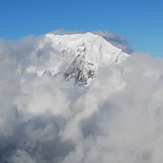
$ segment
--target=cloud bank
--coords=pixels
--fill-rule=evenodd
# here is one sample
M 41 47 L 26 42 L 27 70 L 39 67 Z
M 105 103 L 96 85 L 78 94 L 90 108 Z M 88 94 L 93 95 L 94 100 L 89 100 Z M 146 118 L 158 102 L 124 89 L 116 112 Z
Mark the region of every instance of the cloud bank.
M 69 81 L 65 81 L 64 77 L 61 73 L 56 76 L 50 76 L 46 73 L 41 77 L 25 73 L 16 76 L 15 72 L 20 62 L 26 64 L 23 60 L 28 57 L 33 50 L 35 45 L 40 41 L 41 37 L 30 36 L 21 40 L 10 42 L 0 41 L 0 76 L 1 74 L 0 88 L 0 162 L 5 163 L 65 163 L 69 162 L 76 163 L 106 163 L 110 162 L 115 163 L 162 163 L 163 159 L 162 153 L 163 147 L 163 140 L 162 136 L 163 132 L 163 66 L 161 58 L 153 58 L 146 54 L 135 51 L 122 66 L 115 65 L 100 69 L 96 78 L 89 87 L 85 87 L 83 84 L 79 83 L 75 85 L 73 79 Z

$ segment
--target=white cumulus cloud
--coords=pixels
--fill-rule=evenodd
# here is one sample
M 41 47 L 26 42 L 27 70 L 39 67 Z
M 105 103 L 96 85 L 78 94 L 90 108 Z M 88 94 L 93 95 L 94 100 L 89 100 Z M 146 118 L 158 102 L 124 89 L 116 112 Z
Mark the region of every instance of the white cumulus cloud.
M 10 42 L 1 41 L 0 44 L 0 107 L 0 162 L 19 163 L 23 162 L 28 163 L 65 163 L 69 162 L 74 163 L 106 163 L 110 162 L 115 163 L 162 163 L 163 159 L 162 153 L 163 147 L 163 67 L 163 58 L 153 58 L 146 54 L 135 51 L 121 66 L 115 65 L 100 68 L 96 77 L 91 83 L 89 87 L 85 87 L 81 82 L 75 85 L 73 79 L 69 81 L 65 81 L 63 74 L 59 74 L 50 77 L 47 73 L 40 77 L 33 74 L 25 73 L 18 75 L 15 72 L 20 64 L 29 65 L 25 61 L 34 49 L 34 47 L 39 41 L 41 37 L 30 36 L 21 40 Z

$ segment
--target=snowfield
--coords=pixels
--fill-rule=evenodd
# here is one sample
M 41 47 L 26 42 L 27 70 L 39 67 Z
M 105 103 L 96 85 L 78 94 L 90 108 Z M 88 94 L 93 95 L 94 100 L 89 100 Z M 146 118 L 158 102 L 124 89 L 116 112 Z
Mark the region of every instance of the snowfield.
M 53 76 L 59 73 L 65 73 L 66 81 L 70 78 L 75 78 L 76 83 L 81 82 L 85 84 L 85 85 L 89 85 L 90 81 L 95 78 L 99 67 L 103 67 L 108 66 L 112 64 L 121 64 L 129 55 L 123 52 L 122 50 L 115 47 L 108 42 L 102 37 L 88 32 L 89 33 L 82 34 L 62 35 L 46 34 L 40 42 L 36 47 L 33 53 L 31 53 L 30 59 L 30 63 L 27 68 L 22 66 L 24 65 L 19 65 L 20 68 L 16 71 L 19 72 L 25 71 L 28 73 L 35 73 L 39 76 L 41 76 L 45 73 L 48 73 Z M 46 50 L 48 47 L 48 51 Z

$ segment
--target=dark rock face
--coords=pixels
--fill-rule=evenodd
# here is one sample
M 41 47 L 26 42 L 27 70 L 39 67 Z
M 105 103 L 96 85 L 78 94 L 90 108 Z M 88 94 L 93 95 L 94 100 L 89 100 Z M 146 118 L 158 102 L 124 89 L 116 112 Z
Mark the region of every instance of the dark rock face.
M 89 63 L 90 62 L 85 61 L 85 55 L 86 47 L 73 61 L 67 69 L 65 73 L 65 79 L 68 80 L 71 78 L 75 78 L 75 84 L 79 82 L 81 82 L 85 85 L 87 85 L 87 82 L 89 78 L 93 78 L 92 79 L 97 75 L 95 75 L 95 71 L 90 68 L 93 67 L 93 64 Z

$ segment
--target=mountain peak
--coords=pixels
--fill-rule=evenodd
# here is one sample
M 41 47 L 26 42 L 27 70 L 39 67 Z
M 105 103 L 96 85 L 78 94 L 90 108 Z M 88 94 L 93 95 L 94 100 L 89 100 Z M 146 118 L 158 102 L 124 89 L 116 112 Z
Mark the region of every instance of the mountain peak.
M 33 52 L 29 58 L 29 64 L 26 68 L 22 68 L 20 64 L 19 67 L 20 72 L 22 72 L 21 68 L 26 71 L 24 72 L 31 73 L 35 73 L 39 76 L 41 76 L 45 73 L 48 73 L 53 76 L 60 72 L 64 73 L 66 81 L 71 78 L 75 78 L 75 83 L 81 82 L 85 84 L 85 85 L 89 85 L 90 81 L 95 78 L 99 67 L 108 66 L 112 64 L 121 64 L 129 55 L 123 52 L 122 50 L 115 47 L 108 42 L 102 37 L 89 32 L 86 33 L 82 34 L 59 35 L 55 35 L 49 33 L 44 36 Z

